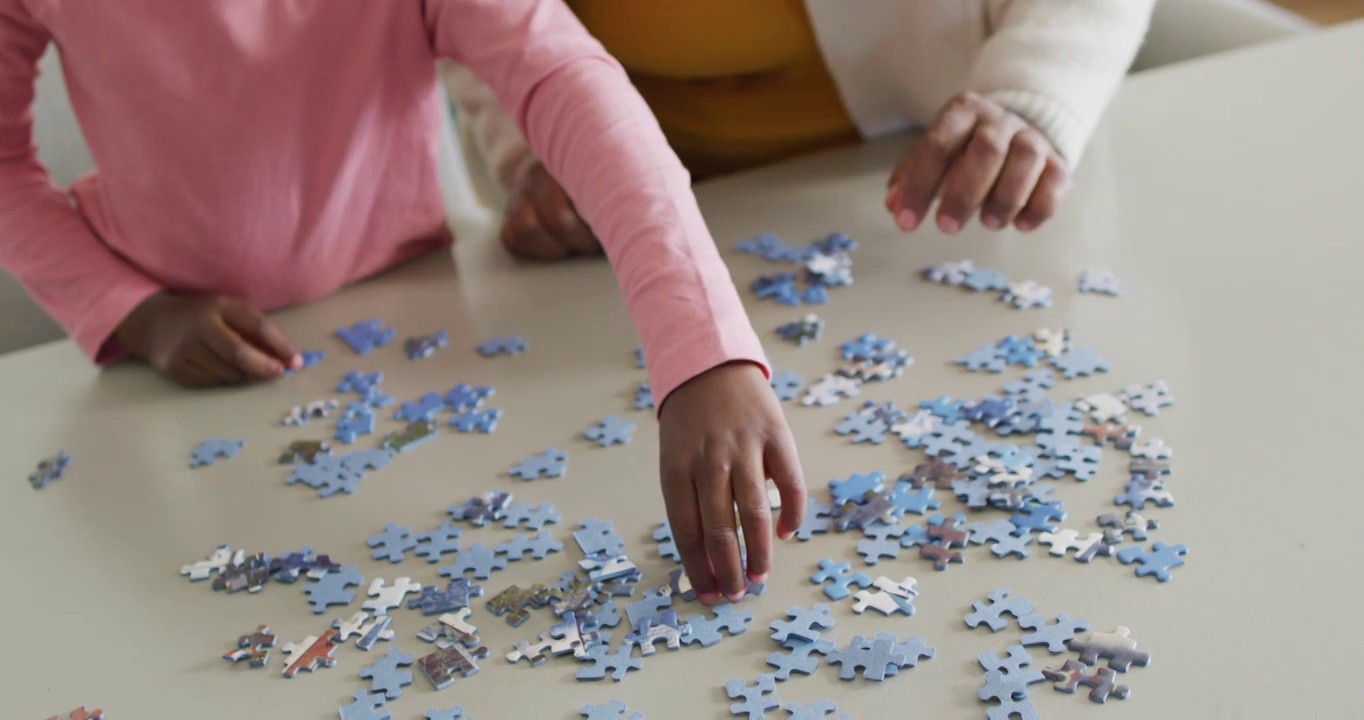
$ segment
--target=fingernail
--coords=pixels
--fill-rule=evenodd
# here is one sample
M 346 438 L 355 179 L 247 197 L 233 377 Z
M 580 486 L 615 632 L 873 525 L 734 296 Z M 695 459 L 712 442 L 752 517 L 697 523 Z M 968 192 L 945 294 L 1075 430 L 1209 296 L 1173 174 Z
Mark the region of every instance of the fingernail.
M 998 230 L 1002 225 L 1001 221 L 996 217 L 992 215 L 984 215 L 981 220 L 983 225 L 992 230 Z
M 755 584 L 766 584 L 769 577 L 770 573 L 761 573 L 763 574 L 754 575 L 750 574 L 748 577 L 749 582 Z
M 961 224 L 956 219 L 946 216 L 939 217 L 938 223 L 941 230 L 946 233 L 950 234 L 958 232 L 961 228 Z
M 788 531 L 784 530 L 778 532 L 778 538 L 784 541 L 789 540 L 795 535 L 794 531 Z
M 893 186 L 889 188 L 885 197 L 885 205 L 888 209 L 892 209 L 898 196 L 897 188 Z
M 741 591 L 734 595 L 726 596 L 727 600 L 732 603 L 739 602 L 745 597 L 746 593 L 745 591 Z
M 1028 232 L 1034 229 L 1035 226 L 1029 221 L 1025 220 L 1015 220 L 1015 226 L 1019 231 Z
M 719 593 L 713 592 L 707 592 L 705 593 L 698 593 L 698 599 L 704 604 L 709 606 L 719 604 L 721 597 Z
M 901 209 L 895 216 L 895 221 L 900 229 L 907 232 L 913 229 L 917 226 L 919 221 L 918 217 L 912 210 L 906 209 Z

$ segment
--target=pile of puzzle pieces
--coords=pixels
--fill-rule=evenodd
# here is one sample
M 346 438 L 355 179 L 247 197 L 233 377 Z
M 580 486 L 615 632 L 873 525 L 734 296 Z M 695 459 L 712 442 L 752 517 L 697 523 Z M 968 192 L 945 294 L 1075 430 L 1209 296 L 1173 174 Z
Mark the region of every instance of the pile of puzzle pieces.
M 783 305 L 796 306 L 803 304 L 827 304 L 829 288 L 850 286 L 853 280 L 851 252 L 857 248 L 857 242 L 840 233 L 835 233 L 804 247 L 789 247 L 775 235 L 765 234 L 742 241 L 736 245 L 736 252 L 753 255 L 773 263 L 799 265 L 804 273 L 783 272 L 757 278 L 751 286 L 756 298 L 771 299 Z

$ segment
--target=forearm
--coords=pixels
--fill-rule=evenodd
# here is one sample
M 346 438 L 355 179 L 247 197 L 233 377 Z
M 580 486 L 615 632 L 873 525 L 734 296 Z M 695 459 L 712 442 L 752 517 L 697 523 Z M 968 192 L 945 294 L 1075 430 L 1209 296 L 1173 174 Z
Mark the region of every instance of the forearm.
M 976 58 L 967 89 L 986 96 L 1021 116 L 1049 137 L 1061 155 L 1073 163 L 1078 160 L 1102 113 L 1122 81 L 1145 36 L 1155 0 L 1122 0 L 1118 2 L 1097 2 L 1093 0 L 990 0 L 990 19 L 993 31 Z

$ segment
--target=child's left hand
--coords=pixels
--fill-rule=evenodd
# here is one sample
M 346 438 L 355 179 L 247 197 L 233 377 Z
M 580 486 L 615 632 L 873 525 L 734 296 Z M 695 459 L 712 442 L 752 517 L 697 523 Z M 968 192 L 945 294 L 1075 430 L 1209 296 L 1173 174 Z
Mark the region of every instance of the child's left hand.
M 1054 215 L 1070 184 L 1070 166 L 1056 151 L 1049 139 L 1025 120 L 981 95 L 966 93 L 951 99 L 928 129 L 920 142 L 906 154 L 891 176 L 885 205 L 902 231 L 910 232 L 922 224 L 935 197 L 940 197 L 936 220 L 941 231 L 951 234 L 960 230 L 978 211 L 986 228 L 999 229 L 1012 225 L 1021 231 L 1032 231 Z
M 780 492 L 782 506 L 776 536 L 788 540 L 802 524 L 806 505 L 805 487 L 795 442 L 775 395 L 758 367 L 745 363 L 733 363 L 711 369 L 683 384 L 667 398 L 659 415 L 662 489 L 674 540 L 697 598 L 707 605 L 740 600 L 745 594 L 747 581 L 765 584 L 771 566 L 773 528 L 766 481 L 770 476 Z M 741 561 L 740 527 L 747 555 L 747 566 Z

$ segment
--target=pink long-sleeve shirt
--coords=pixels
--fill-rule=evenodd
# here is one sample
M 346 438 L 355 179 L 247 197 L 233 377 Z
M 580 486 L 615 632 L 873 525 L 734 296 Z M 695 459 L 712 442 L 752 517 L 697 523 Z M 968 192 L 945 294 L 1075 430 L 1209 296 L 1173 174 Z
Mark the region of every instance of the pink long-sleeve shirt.
M 648 357 L 651 382 L 660 399 L 691 377 L 727 361 L 746 360 L 765 368 L 764 355 L 690 191 L 688 176 L 621 68 L 556 0 L 0 0 L 0 266 L 15 275 L 90 357 L 103 361 L 116 350 L 110 338 L 120 321 L 146 297 L 161 290 L 223 293 L 271 310 L 315 298 L 418 254 L 450 243 L 435 167 L 441 107 L 433 61 L 443 56 L 469 66 L 491 86 L 604 245 Z M 64 193 L 54 187 L 32 144 L 30 112 L 39 57 L 53 41 L 60 50 L 71 100 L 98 169 Z

